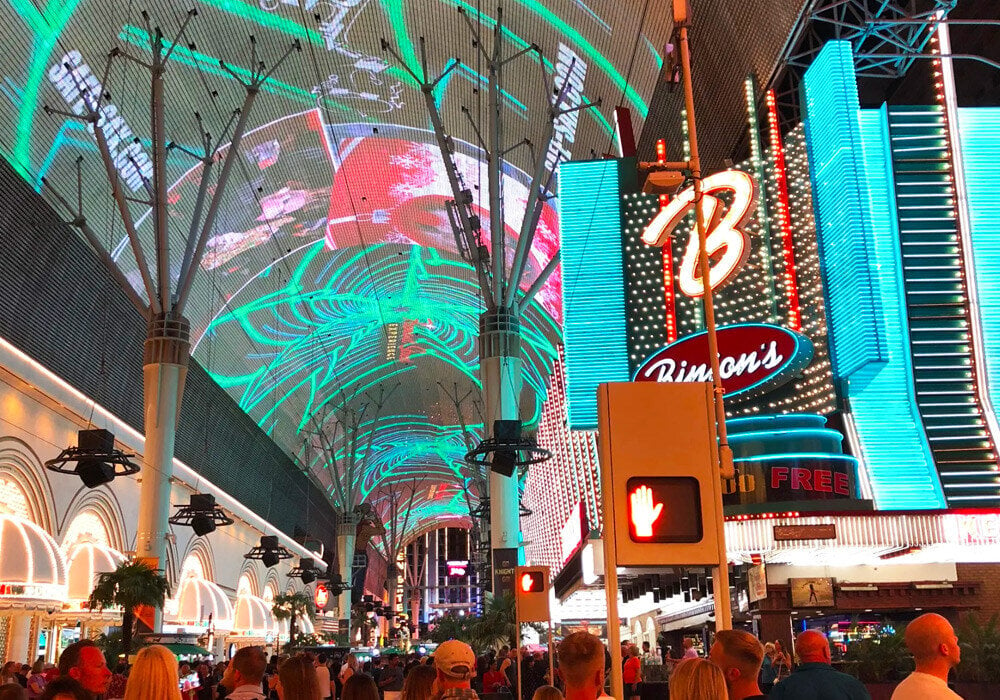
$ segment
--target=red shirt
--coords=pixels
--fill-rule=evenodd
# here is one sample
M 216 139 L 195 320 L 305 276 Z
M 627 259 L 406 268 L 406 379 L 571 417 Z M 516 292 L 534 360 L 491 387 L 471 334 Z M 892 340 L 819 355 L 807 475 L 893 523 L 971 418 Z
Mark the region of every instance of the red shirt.
M 632 684 L 640 682 L 641 670 L 641 660 L 637 657 L 629 657 L 624 664 L 623 675 L 623 683 Z
M 506 687 L 508 684 L 508 680 L 504 672 L 491 670 L 484 674 L 484 693 L 497 693 L 501 687 Z

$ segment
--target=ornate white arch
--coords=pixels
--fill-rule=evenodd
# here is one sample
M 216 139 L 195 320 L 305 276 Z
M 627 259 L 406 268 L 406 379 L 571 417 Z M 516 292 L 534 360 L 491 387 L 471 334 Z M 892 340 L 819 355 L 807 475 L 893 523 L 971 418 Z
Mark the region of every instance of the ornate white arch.
M 116 495 L 109 487 L 104 486 L 94 489 L 82 489 L 75 494 L 66 512 L 60 532 L 60 538 L 64 545 L 72 544 L 65 541 L 66 537 L 75 521 L 82 515 L 89 513 L 96 517 L 101 523 L 108 538 L 107 544 L 118 551 L 125 552 L 131 549 L 125 526 L 125 516 Z
M 24 494 L 27 505 L 29 519 L 50 533 L 54 532 L 55 517 L 52 491 L 40 458 L 28 444 L 21 440 L 11 436 L 2 436 L 0 440 L 0 480 L 7 481 L 19 488 Z
M 212 550 L 211 544 L 205 537 L 192 537 L 188 544 L 185 552 L 181 569 L 182 579 L 184 571 L 192 557 L 197 559 L 203 579 L 210 581 L 215 581 L 214 553 Z
M 246 576 L 247 578 L 251 594 L 257 596 L 261 595 L 262 588 L 260 582 L 260 576 L 256 561 L 245 558 L 241 570 L 240 575 L 237 579 L 236 589 L 239 590 L 239 580 Z

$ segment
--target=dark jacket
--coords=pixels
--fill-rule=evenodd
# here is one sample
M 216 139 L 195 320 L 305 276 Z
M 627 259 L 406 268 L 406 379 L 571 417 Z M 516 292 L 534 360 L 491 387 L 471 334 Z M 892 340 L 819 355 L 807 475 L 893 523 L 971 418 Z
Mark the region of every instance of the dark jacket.
M 869 693 L 863 684 L 853 676 L 834 670 L 830 664 L 814 662 L 801 664 L 786 678 L 776 685 L 768 696 L 769 700 L 871 700 Z

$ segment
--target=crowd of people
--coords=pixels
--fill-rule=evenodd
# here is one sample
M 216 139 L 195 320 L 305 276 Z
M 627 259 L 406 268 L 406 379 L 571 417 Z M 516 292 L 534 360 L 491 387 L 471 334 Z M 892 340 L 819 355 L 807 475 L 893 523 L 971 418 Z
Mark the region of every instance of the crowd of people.
M 517 653 L 505 648 L 498 653 L 476 657 L 469 645 L 455 639 L 442 643 L 430 657 L 386 655 L 361 664 L 352 653 L 343 658 L 307 653 L 268 659 L 261 646 L 240 648 L 230 661 L 211 667 L 204 663 L 193 670 L 161 644 L 142 648 L 130 669 L 111 672 L 99 647 L 86 639 L 65 648 L 56 667 L 48 668 L 39 661 L 33 666 L 10 662 L 0 668 L 0 700 L 468 700 L 513 698 L 520 687 L 522 700 L 597 700 L 611 697 L 606 693 L 610 656 L 601 639 L 583 631 L 566 636 L 556 649 L 551 672 L 549 659 L 542 653 L 524 655 L 519 665 Z M 829 641 L 817 630 L 804 631 L 795 639 L 796 666 L 778 643 L 765 645 L 749 632 L 734 630 L 719 630 L 705 659 L 687 644 L 682 658 L 674 660 L 669 683 L 669 700 L 871 700 L 861 681 L 832 667 Z M 906 627 L 905 642 L 914 657 L 916 669 L 896 687 L 891 700 L 962 700 L 946 685 L 950 670 L 959 663 L 961 651 L 954 631 L 946 618 L 929 612 L 917 618 Z M 639 698 L 641 678 L 638 647 L 630 646 L 623 660 L 625 698 Z

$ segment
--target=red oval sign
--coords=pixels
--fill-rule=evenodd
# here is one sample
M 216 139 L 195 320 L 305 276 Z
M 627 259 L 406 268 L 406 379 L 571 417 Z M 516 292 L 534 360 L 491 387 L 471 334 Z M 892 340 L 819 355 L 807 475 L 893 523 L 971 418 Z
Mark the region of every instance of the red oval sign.
M 808 365 L 813 356 L 813 345 L 807 337 L 784 328 L 768 324 L 741 324 L 717 328 L 719 349 L 722 383 L 727 395 L 736 395 L 752 391 L 761 393 L 786 382 L 796 373 Z M 712 382 L 712 375 L 709 357 L 707 333 L 703 331 L 683 338 L 661 349 L 647 359 L 634 374 L 633 381 L 678 382 Z
M 319 610 L 323 610 L 329 601 L 329 592 L 327 588 L 324 584 L 320 583 L 316 587 L 314 594 L 314 603 Z

